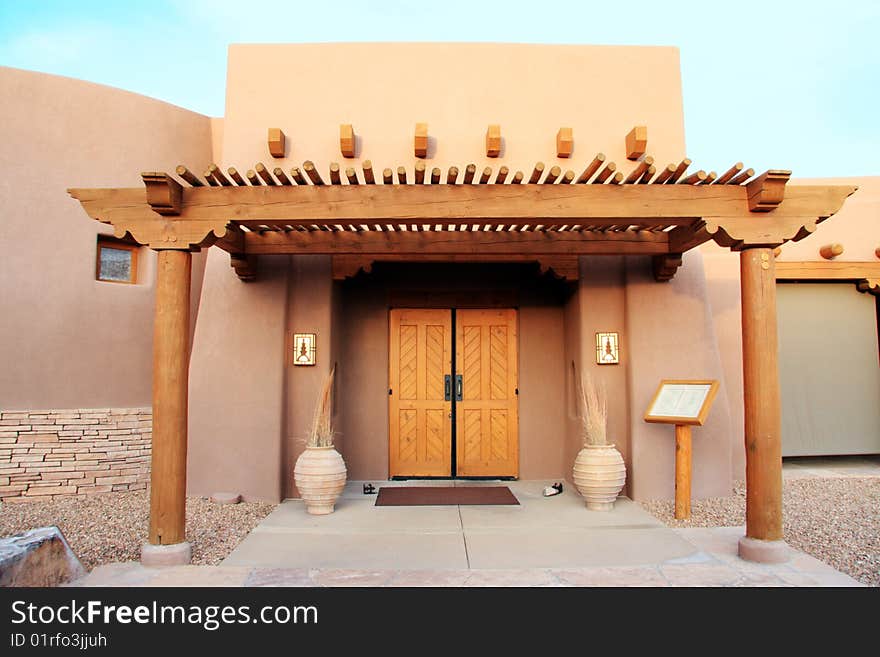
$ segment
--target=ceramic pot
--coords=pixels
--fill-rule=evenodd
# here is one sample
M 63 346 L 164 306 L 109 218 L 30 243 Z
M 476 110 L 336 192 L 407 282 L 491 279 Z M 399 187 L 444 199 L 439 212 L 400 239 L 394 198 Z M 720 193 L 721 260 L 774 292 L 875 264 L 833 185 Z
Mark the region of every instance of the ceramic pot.
M 325 447 L 307 447 L 297 460 L 294 469 L 294 481 L 306 506 L 307 512 L 314 515 L 325 515 L 333 512 L 337 498 L 341 493 L 346 482 L 347 470 L 343 458 L 333 446 Z
M 592 510 L 603 511 L 611 510 L 615 501 L 625 482 L 626 474 L 624 462 L 619 451 L 612 445 L 586 445 L 578 454 L 575 460 L 573 471 L 573 481 L 580 494 L 585 498 L 587 508 Z

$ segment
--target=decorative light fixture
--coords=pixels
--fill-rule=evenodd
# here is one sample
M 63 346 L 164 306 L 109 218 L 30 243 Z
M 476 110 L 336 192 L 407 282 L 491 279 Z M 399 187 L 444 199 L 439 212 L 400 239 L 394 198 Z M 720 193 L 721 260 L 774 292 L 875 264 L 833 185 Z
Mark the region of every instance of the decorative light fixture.
M 602 333 L 596 333 L 596 362 L 601 365 L 612 364 L 619 364 L 619 344 L 618 333 L 614 332 L 604 332 Z
M 293 364 L 297 366 L 312 366 L 316 364 L 316 333 L 295 333 L 293 343 Z

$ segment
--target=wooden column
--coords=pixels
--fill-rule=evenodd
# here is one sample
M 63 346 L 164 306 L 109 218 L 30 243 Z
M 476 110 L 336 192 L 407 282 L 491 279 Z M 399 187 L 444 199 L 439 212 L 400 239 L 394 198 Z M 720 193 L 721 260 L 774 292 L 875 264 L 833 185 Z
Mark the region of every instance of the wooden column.
M 691 515 L 691 480 L 692 458 L 692 442 L 691 425 L 675 425 L 675 494 L 674 515 L 676 519 L 688 519 Z
M 191 264 L 191 252 L 179 250 L 159 250 L 155 305 L 153 359 L 153 420 L 150 517 L 149 542 L 154 545 L 170 545 L 185 542 L 186 459 L 187 450 L 189 331 Z
M 774 257 L 770 248 L 747 248 L 740 253 L 741 271 L 742 322 L 747 500 L 746 505 L 746 537 L 768 541 L 782 539 L 782 475 L 780 398 L 778 368 L 776 292 Z

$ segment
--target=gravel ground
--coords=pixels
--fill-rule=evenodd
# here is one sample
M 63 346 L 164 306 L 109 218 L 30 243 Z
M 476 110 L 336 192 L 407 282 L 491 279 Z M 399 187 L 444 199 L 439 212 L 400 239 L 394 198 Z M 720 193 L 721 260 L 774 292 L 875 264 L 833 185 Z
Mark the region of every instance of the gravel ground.
M 783 515 L 784 537 L 789 545 L 809 554 L 867 585 L 880 587 L 880 477 L 843 477 L 835 478 L 785 479 L 783 491 Z M 692 517 L 688 520 L 675 520 L 673 503 L 669 501 L 654 501 L 642 503 L 644 508 L 671 527 L 698 527 L 737 526 L 745 524 L 745 484 L 738 481 L 732 497 L 692 501 Z
M 61 529 L 76 555 L 88 570 L 102 564 L 119 561 L 138 561 L 140 547 L 148 538 L 149 496 L 145 491 L 133 492 L 123 492 L 43 502 L 0 504 L 0 537 L 11 536 L 40 526 L 57 525 Z M 192 546 L 194 564 L 216 565 L 227 556 L 232 550 L 276 505 L 265 503 L 242 503 L 231 505 L 221 505 L 204 498 L 187 498 L 186 535 Z

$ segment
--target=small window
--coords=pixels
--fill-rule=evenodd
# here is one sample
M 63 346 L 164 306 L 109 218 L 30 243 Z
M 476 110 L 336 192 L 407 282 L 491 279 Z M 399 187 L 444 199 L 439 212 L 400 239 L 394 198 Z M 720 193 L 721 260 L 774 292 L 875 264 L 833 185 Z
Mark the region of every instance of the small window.
M 137 280 L 137 265 L 138 245 L 129 242 L 105 236 L 98 236 L 97 248 L 96 279 L 102 281 L 134 284 Z

